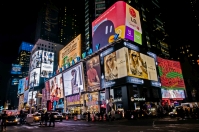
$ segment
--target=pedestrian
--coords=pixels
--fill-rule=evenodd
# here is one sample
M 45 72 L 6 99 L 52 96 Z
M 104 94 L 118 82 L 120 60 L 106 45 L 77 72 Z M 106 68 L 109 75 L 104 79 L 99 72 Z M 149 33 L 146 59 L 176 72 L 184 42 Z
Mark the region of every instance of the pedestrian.
M 49 117 L 47 112 L 46 110 L 44 117 L 45 122 L 45 126 L 47 126 L 47 121 L 48 123 Z
M 44 125 L 43 124 L 45 117 L 43 116 L 45 116 L 43 112 L 41 112 L 41 116 L 40 125 Z
M 6 113 L 6 112 L 5 110 L 3 115 L 2 113 L 2 115 L 1 118 L 2 116 L 1 128 L 2 131 L 6 131 L 6 120 L 8 116 Z
M 55 127 L 55 119 L 53 114 L 52 113 L 51 111 L 50 115 L 50 119 L 49 128 L 51 125 L 51 121 L 53 123 L 53 127 Z

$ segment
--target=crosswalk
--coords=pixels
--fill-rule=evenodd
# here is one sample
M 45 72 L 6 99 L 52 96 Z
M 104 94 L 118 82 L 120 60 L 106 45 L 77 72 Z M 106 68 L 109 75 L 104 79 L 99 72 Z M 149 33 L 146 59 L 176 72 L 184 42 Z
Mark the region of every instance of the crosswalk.
M 38 129 L 40 127 L 38 126 L 31 126 L 25 125 L 21 125 L 19 126 L 7 126 L 7 130 L 12 130 L 23 129 L 27 129 L 25 130 L 30 129 Z

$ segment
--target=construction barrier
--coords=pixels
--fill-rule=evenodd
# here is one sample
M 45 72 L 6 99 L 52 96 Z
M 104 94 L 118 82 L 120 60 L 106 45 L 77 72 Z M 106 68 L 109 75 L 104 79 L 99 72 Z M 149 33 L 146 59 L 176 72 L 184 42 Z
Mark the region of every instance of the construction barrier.
M 102 116 L 100 114 L 100 119 L 98 120 L 102 121 Z
M 93 114 L 92 116 L 92 121 L 94 122 L 95 121 L 94 116 Z
M 66 115 L 66 120 L 68 120 L 68 115 Z
M 106 121 L 106 115 L 104 113 L 103 120 Z
M 74 121 L 77 121 L 77 116 L 74 116 Z

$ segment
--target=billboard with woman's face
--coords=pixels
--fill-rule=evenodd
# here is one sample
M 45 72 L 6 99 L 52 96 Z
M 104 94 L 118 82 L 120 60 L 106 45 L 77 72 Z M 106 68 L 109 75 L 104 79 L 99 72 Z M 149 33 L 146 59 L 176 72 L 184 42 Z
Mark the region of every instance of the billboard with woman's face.
M 78 64 L 74 66 L 65 72 L 63 74 L 64 91 L 65 94 L 63 95 L 67 96 L 72 94 L 76 94 L 80 92 L 83 92 L 84 88 L 83 72 L 82 67 L 82 63 L 78 63 Z
M 60 74 L 54 77 L 49 80 L 50 95 L 50 100 L 53 101 L 58 101 L 59 99 L 64 97 L 63 92 L 63 85 L 62 74 Z

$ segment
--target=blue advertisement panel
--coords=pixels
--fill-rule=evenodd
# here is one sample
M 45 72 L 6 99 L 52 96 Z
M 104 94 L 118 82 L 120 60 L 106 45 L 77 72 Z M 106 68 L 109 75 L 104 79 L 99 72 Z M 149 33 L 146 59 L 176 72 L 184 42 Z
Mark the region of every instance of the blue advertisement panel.
M 27 103 L 28 101 L 28 96 L 29 90 L 25 90 L 27 91 L 24 91 L 24 103 Z
M 28 87 L 28 77 L 24 78 L 19 80 L 18 89 L 18 94 L 23 94 L 26 89 L 27 91 Z
M 11 74 L 22 74 L 21 69 L 22 66 L 19 64 L 12 64 Z

